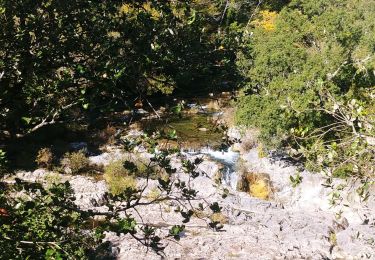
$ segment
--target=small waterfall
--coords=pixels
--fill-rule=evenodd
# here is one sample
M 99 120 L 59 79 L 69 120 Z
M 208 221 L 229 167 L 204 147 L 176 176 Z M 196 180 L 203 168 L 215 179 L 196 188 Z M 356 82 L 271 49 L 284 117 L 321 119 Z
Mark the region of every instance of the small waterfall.
M 207 155 L 213 159 L 225 164 L 234 165 L 238 159 L 239 157 L 239 153 L 237 152 L 233 152 L 230 147 L 227 151 L 214 150 L 210 148 L 205 148 L 201 150 L 200 153 L 203 154 Z
M 237 185 L 238 177 L 235 171 L 235 165 L 239 157 L 239 153 L 237 152 L 233 152 L 230 147 L 228 151 L 224 151 L 214 150 L 210 148 L 204 148 L 198 151 L 196 150 L 184 151 L 184 152 L 191 155 L 198 155 L 200 154 L 209 156 L 212 160 L 216 161 L 224 165 L 224 167 L 222 170 L 223 177 L 222 178 L 223 184 L 224 184 L 231 187 L 231 188 L 235 190 Z
M 224 165 L 223 174 L 223 183 L 228 186 L 229 186 L 234 190 L 236 190 L 237 186 L 238 178 L 238 176 L 234 169 L 234 165 L 232 166 Z
M 201 154 L 200 150 L 199 150 L 192 148 L 182 148 L 181 151 L 182 154 L 194 155 L 198 155 Z

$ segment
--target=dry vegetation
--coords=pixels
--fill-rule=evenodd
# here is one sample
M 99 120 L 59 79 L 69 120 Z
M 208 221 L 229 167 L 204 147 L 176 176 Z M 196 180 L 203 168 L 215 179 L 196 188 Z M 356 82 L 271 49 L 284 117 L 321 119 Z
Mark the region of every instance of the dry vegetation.
M 269 175 L 264 173 L 248 172 L 245 164 L 243 160 L 239 160 L 236 166 L 236 169 L 240 177 L 237 184 L 237 190 L 249 193 L 252 196 L 260 199 L 267 200 L 271 198 L 272 193 L 273 189 L 271 184 Z
M 36 158 L 35 161 L 38 165 L 40 167 L 48 169 L 51 169 L 53 164 L 53 154 L 50 148 L 43 148 L 39 150 Z
M 76 174 L 83 173 L 86 171 L 88 171 L 90 166 L 90 162 L 85 153 L 83 150 L 81 150 L 76 152 L 66 153 L 61 161 L 61 164 L 64 169 L 68 172 L 72 174 Z
M 114 126 L 108 125 L 107 126 L 107 127 L 99 131 L 96 136 L 97 141 L 101 144 L 112 145 L 116 142 L 115 137 L 117 130 Z

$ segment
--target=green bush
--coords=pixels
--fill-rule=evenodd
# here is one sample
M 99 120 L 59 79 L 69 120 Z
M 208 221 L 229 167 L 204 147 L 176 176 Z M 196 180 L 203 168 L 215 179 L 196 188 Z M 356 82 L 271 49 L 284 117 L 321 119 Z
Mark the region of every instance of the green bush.
M 82 173 L 88 170 L 90 165 L 90 162 L 85 153 L 82 149 L 79 151 L 65 154 L 64 157 L 61 162 L 62 166 L 66 169 L 70 170 L 71 173 L 74 174 Z
M 244 47 L 238 55 L 238 66 L 247 80 L 239 99 L 236 120 L 237 124 L 259 128 L 261 141 L 268 148 L 286 149 L 293 157 L 303 160 L 316 171 L 325 170 L 336 176 L 373 176 L 374 166 L 373 146 L 370 142 L 374 136 L 374 101 L 373 97 L 375 82 L 373 74 L 375 68 L 374 53 L 375 38 L 368 35 L 375 35 L 375 23 L 373 17 L 374 2 L 363 0 L 323 1 L 305 0 L 300 1 L 294 0 L 278 13 L 272 13 L 274 19 L 269 19 L 270 12 L 262 11 L 255 17 L 256 22 L 250 24 L 253 34 L 244 37 Z
M 1 259 L 86 259 L 93 253 L 95 248 L 101 243 L 101 233 L 94 230 L 84 230 L 83 224 L 89 220 L 89 214 L 81 214 L 74 203 L 72 189 L 68 183 L 62 184 L 52 184 L 49 189 L 45 189 L 41 184 L 35 183 L 25 183 L 16 178 L 16 183 L 11 186 L 4 186 L 1 182 L 0 197 L 1 212 L 0 215 L 0 241 Z M 23 196 L 14 196 L 21 191 L 26 194 Z
M 116 161 L 113 161 L 105 167 L 104 174 L 104 178 L 106 181 L 109 187 L 110 192 L 114 195 L 117 195 L 123 192 L 127 189 L 136 189 L 137 187 L 137 183 L 135 178 L 129 170 L 124 167 L 124 161 L 120 160 Z

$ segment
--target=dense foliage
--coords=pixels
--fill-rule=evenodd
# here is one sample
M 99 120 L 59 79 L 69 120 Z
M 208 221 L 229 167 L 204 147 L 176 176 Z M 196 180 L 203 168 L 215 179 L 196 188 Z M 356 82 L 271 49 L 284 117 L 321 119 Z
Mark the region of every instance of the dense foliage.
M 236 15 L 242 8 L 251 9 L 253 4 L 229 4 L 222 1 L 90 1 L 77 0 L 66 2 L 52 0 L 34 1 L 20 1 L 0 0 L 0 109 L 1 129 L 12 136 L 23 135 L 44 126 L 66 118 L 72 110 L 84 110 L 96 113 L 115 107 L 122 109 L 131 108 L 134 97 L 142 97 L 154 93 L 171 94 L 174 89 L 187 93 L 191 90 L 214 89 L 223 85 L 233 87 L 236 72 L 234 64 L 237 33 L 235 23 Z
M 45 190 L 41 184 L 31 183 L 23 183 L 17 179 L 17 183 L 10 188 L 2 185 L 0 193 L 1 208 L 0 221 L 1 225 L 0 230 L 0 246 L 2 258 L 11 259 L 24 259 L 29 258 L 34 259 L 44 256 L 48 259 L 77 258 L 81 259 L 90 254 L 89 250 L 94 250 L 100 238 L 100 234 L 95 235 L 92 231 L 82 233 L 84 221 L 88 221 L 89 214 L 83 214 L 79 212 L 73 202 L 73 197 L 68 183 L 57 185 L 49 190 Z M 21 192 L 18 196 L 14 196 L 16 192 Z
M 374 132 L 375 40 L 375 26 L 373 16 L 375 5 L 373 1 L 358 0 L 332 1 L 322 1 L 304 0 L 302 1 L 293 1 L 279 12 L 262 9 L 251 23 L 252 29 L 245 37 L 245 45 L 239 56 L 238 65 L 248 79 L 245 83 L 244 91 L 237 117 L 237 122 L 261 128 L 263 140 L 272 148 L 287 147 L 291 155 L 307 159 L 309 167 L 315 170 L 325 169 L 337 176 L 359 175 L 369 177 L 374 176 Z
M 86 120 L 114 109 L 132 109 L 135 98 L 141 100 L 152 94 L 190 93 L 191 89 L 197 92 L 219 88 L 232 88 L 237 80 L 236 69 L 234 65 L 236 48 L 239 43 L 239 24 L 247 23 L 249 15 L 240 11 L 254 9 L 256 1 L 132 1 L 92 1 L 80 0 L 68 1 L 46 0 L 35 1 L 27 0 L 0 0 L 0 129 L 1 139 L 22 137 L 45 126 L 60 122 Z M 132 185 L 125 189 L 121 186 L 114 195 L 108 194 L 107 203 L 110 212 L 100 213 L 80 210 L 74 203 L 74 198 L 69 183 L 53 185 L 50 189 L 37 183 L 25 183 L 19 180 L 14 183 L 2 183 L 0 198 L 0 242 L 1 256 L 10 259 L 16 258 L 81 259 L 97 253 L 97 248 L 101 243 L 103 230 L 129 234 L 135 239 L 158 252 L 162 250 L 161 238 L 155 234 L 155 228 L 136 223 L 128 211 L 139 206 L 170 200 L 189 202 L 197 194 L 185 182 L 169 178 L 177 170 L 170 166 L 169 152 L 157 153 L 155 149 L 149 148 L 156 153 L 152 164 L 168 174 L 159 180 L 159 193 L 156 199 L 146 202 L 142 200 L 145 189 Z M 50 168 L 54 160 L 51 151 L 47 148 L 41 150 L 35 160 L 41 166 Z M 98 231 L 88 229 L 87 225 L 96 215 L 105 215 L 105 221 Z M 186 172 L 194 179 L 199 175 L 194 169 L 199 160 L 194 162 L 184 162 Z M 181 213 L 184 223 L 188 222 L 194 209 L 182 203 Z M 184 225 L 172 227 L 167 237 L 178 239 Z M 6 171 L 5 153 L 0 149 L 0 171 Z M 220 206 L 200 204 L 199 210 L 209 207 L 215 214 L 220 211 Z M 78 159 L 68 154 L 64 162 L 72 168 L 72 163 Z M 148 179 L 155 169 L 151 167 L 144 172 L 142 178 Z M 220 229 L 218 222 L 210 221 L 212 229 Z M 138 171 L 129 163 L 122 167 L 130 167 L 127 172 Z

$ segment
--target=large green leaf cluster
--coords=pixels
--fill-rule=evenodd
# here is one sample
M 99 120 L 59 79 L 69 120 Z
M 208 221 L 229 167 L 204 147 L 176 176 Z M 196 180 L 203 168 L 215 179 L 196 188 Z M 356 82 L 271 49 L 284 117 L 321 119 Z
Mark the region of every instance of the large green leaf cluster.
M 1 208 L 0 223 L 0 241 L 1 257 L 5 259 L 37 259 L 41 258 L 54 259 L 63 259 L 68 258 L 83 259 L 90 254 L 90 250 L 93 252 L 99 241 L 95 238 L 94 231 L 84 231 L 84 221 L 88 221 L 88 216 L 78 212 L 76 207 L 73 202 L 74 198 L 68 183 L 64 184 L 55 185 L 49 190 L 44 189 L 40 184 L 34 183 L 24 183 L 17 179 L 17 183 L 11 187 L 3 186 L 0 193 Z
M 374 69 L 375 63 L 374 51 L 375 37 L 373 13 L 375 9 L 375 4 L 371 1 L 320 1 L 305 0 L 301 1 L 293 1 L 279 12 L 275 13 L 274 28 L 269 30 L 263 26 L 254 25 L 251 32 L 247 36 L 243 50 L 239 55 L 238 65 L 247 78 L 244 88 L 245 95 L 241 99 L 237 119 L 239 123 L 260 127 L 265 141 L 274 146 L 289 144 L 295 145 L 291 139 L 290 129 L 298 129 L 306 134 L 315 129 L 326 126 L 336 121 L 334 118 L 321 110 L 329 105 L 320 93 L 324 89 L 330 92 L 335 99 L 342 100 L 354 97 L 372 103 L 360 93 L 368 93 L 368 89 L 375 85 Z M 264 19 L 261 12 L 257 19 Z
M 278 13 L 262 9 L 251 24 L 253 30 L 248 33 L 243 50 L 238 54 L 238 66 L 246 78 L 236 117 L 238 123 L 260 128 L 262 141 L 272 148 L 286 149 L 293 157 L 304 160 L 307 167 L 312 170 L 326 172 L 328 176 L 346 178 L 354 175 L 361 178 L 366 186 L 375 173 L 374 142 L 375 106 L 374 97 L 375 75 L 375 23 L 373 16 L 375 9 L 375 2 L 362 0 L 324 1 L 303 0 L 292 1 Z M 367 193 L 362 191 L 360 195 L 366 197 Z

